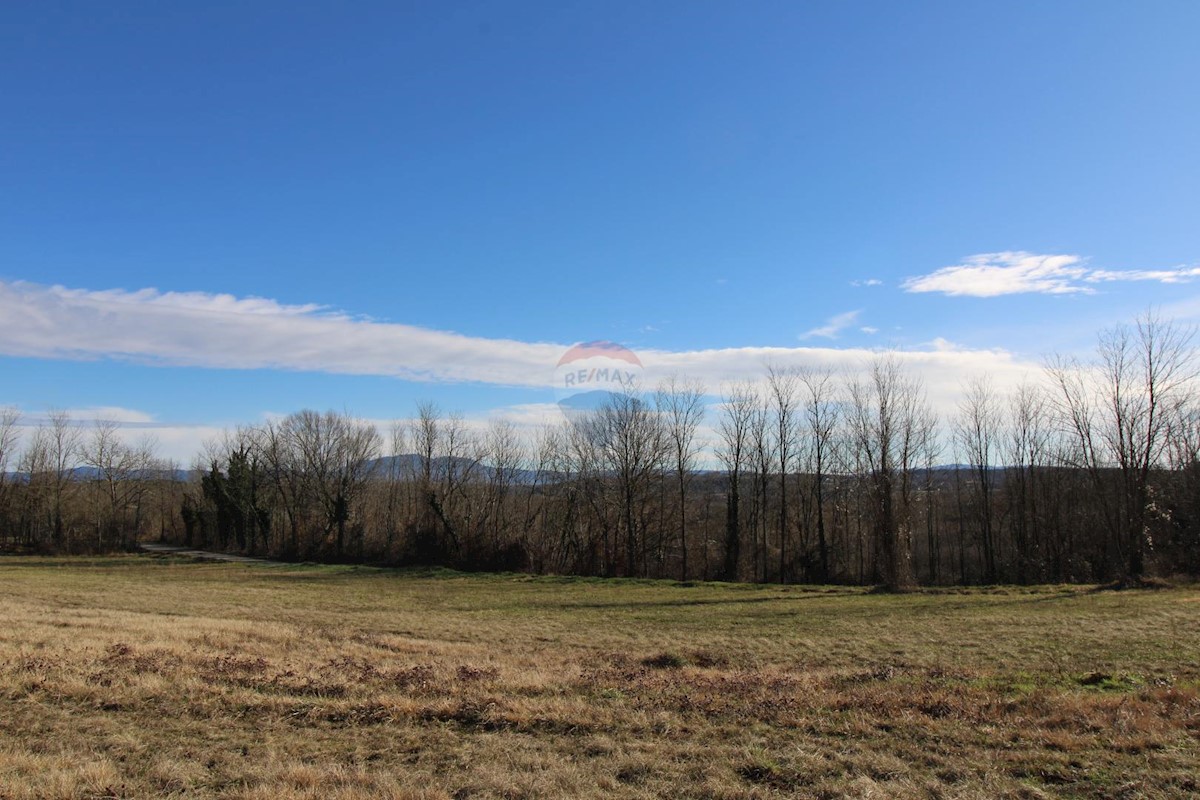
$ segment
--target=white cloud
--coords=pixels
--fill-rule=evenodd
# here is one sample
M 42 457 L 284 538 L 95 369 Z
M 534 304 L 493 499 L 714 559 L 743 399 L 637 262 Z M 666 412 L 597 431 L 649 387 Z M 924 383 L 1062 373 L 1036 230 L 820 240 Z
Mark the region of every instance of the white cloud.
M 810 330 L 801 335 L 800 339 L 805 339 L 817 337 L 833 339 L 837 338 L 840 332 L 854 324 L 862 309 L 841 313 L 829 318 L 824 325 Z
M 119 407 L 111 407 L 105 406 L 68 409 L 63 410 L 73 420 L 81 422 L 111 422 L 124 425 L 133 425 L 154 424 L 154 417 L 146 412 Z
M 172 461 L 182 468 L 191 468 L 209 442 L 219 441 L 229 428 L 213 424 L 181 425 L 164 425 L 151 426 L 136 430 L 123 430 L 125 440 L 132 444 L 144 437 L 150 438 L 154 443 L 154 451 L 156 456 L 162 459 Z
M 0 409 L 12 408 L 20 414 L 19 424 L 24 427 L 33 427 L 48 424 L 53 414 L 64 414 L 71 423 L 78 426 L 90 426 L 98 422 L 113 423 L 119 426 L 132 427 L 152 426 L 156 424 L 154 416 L 143 411 L 118 407 L 53 408 L 34 412 L 23 412 L 15 405 L 0 404 Z
M 1200 267 L 1145 270 L 1097 270 L 1086 267 L 1086 258 L 1065 254 L 1038 254 L 1020 251 L 972 255 L 961 264 L 945 267 L 928 274 L 909 278 L 902 283 L 902 288 L 909 293 L 935 292 L 953 296 L 991 297 L 1021 293 L 1066 294 L 1074 293 L 1089 294 L 1096 290 L 1088 284 L 1116 281 L 1155 281 L 1163 283 L 1183 283 L 1200 276 Z
M 1076 283 L 1088 273 L 1080 257 L 1072 255 L 1041 255 L 1018 251 L 975 255 L 967 258 L 964 264 L 942 268 L 930 274 L 907 279 L 901 286 L 908 292 L 937 292 L 954 296 L 992 297 L 1001 295 L 1032 292 L 1055 294 L 1092 291 Z
M 77 360 L 122 359 L 150 365 L 234 369 L 278 369 L 341 374 L 385 375 L 420 381 L 467 382 L 552 389 L 555 366 L 570 344 L 481 338 L 407 325 L 360 319 L 313 304 L 287 306 L 270 299 L 154 291 L 93 291 L 0 281 L 0 355 Z M 861 359 L 870 351 L 809 347 L 742 347 L 682 352 L 644 350 L 637 353 L 645 367 L 644 381 L 651 383 L 672 372 L 697 378 L 713 386 L 725 380 L 759 376 L 766 361 L 782 364 L 842 364 Z M 841 313 L 807 335 L 831 338 L 854 324 L 860 311 Z
M 0 353 L 11 356 L 76 359 L 116 358 L 152 365 L 246 369 L 271 368 L 350 374 L 391 375 L 412 380 L 472 381 L 512 385 L 542 385 L 563 349 L 561 345 L 477 338 L 401 324 L 375 322 L 330 312 L 317 305 L 285 305 L 269 299 L 195 293 L 159 292 L 153 289 L 92 291 L 0 281 Z
M 1127 281 L 1155 281 L 1168 284 L 1176 284 L 1188 282 L 1194 278 L 1200 277 L 1200 266 L 1191 268 L 1180 268 L 1164 270 L 1132 270 L 1120 271 L 1096 270 L 1089 273 L 1086 279 L 1089 282 Z
M 878 328 L 870 326 L 863 326 L 859 328 L 860 332 L 865 334 L 872 335 L 878 333 Z
M 91 291 L 0 281 L 0 355 L 78 360 L 119 359 L 153 365 L 212 368 L 279 369 L 348 374 L 387 375 L 416 380 L 525 386 L 534 391 L 530 404 L 495 410 L 484 417 L 507 416 L 519 425 L 529 425 L 556 413 L 553 398 L 555 366 L 569 345 L 483 338 L 352 317 L 314 304 L 288 306 L 269 299 L 153 291 Z M 700 380 L 716 395 L 726 381 L 763 379 L 766 363 L 787 367 L 827 367 L 842 371 L 864 365 L 876 352 L 868 348 L 799 347 L 742 347 L 687 351 L 643 350 L 636 353 L 645 367 L 643 381 L 647 389 L 669 374 Z M 967 350 L 931 344 L 920 350 L 901 351 L 896 355 L 924 380 L 935 404 L 953 410 L 964 375 L 986 371 L 1001 385 L 1040 369 L 1002 350 Z M 152 416 L 130 409 L 81 409 L 78 417 L 113 419 L 129 430 L 155 434 L 168 454 L 178 458 L 219 429 L 219 425 L 156 423 Z M 855 324 L 858 310 L 837 315 L 808 335 L 830 337 Z
M 942 337 L 935 337 L 929 344 L 932 349 L 938 352 L 960 352 L 964 350 L 961 346 Z
M 226 428 L 216 424 L 179 424 L 155 422 L 153 416 L 139 410 L 110 408 L 64 409 L 73 424 L 83 429 L 85 441 L 95 421 L 115 422 L 119 438 L 127 444 L 134 446 L 149 440 L 157 457 L 173 461 L 186 468 L 203 449 L 206 442 L 220 439 Z M 36 428 L 49 422 L 50 410 L 22 412 L 17 427 L 21 438 L 17 444 L 27 443 Z
M 870 279 L 860 280 L 851 280 L 850 285 L 854 287 L 873 287 L 882 285 L 883 281 L 879 279 L 871 278 Z

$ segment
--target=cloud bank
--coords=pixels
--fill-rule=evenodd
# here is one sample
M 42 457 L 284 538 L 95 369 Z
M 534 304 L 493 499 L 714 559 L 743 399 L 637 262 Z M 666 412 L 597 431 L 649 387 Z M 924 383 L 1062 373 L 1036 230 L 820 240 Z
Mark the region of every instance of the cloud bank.
M 572 344 L 482 337 L 358 317 L 314 303 L 288 304 L 272 299 L 197 292 L 164 292 L 151 288 L 94 290 L 0 280 L 0 356 L 71 360 L 116 360 L 153 366 L 251 370 L 268 369 L 354 375 L 390 376 L 411 381 L 499 385 L 529 388 L 529 402 L 490 410 L 468 421 L 477 426 L 501 417 L 526 430 L 557 419 L 559 412 L 553 400 L 556 363 Z M 1021 293 L 1064 294 L 1094 292 L 1099 284 L 1123 281 L 1151 281 L 1175 285 L 1200 277 L 1200 267 L 1133 270 L 1092 270 L 1081 256 L 1006 252 L 969 256 L 962 263 L 906 280 L 901 287 L 908 292 L 934 292 L 955 296 L 991 297 Z M 764 382 L 766 365 L 851 371 L 865 366 L 879 351 L 833 345 L 786 347 L 733 347 L 686 351 L 638 350 L 646 389 L 671 374 L 703 381 L 714 403 L 731 381 Z M 999 349 L 966 349 L 938 337 L 922 347 L 894 353 L 922 381 L 936 410 L 945 417 L 955 413 L 964 380 L 986 373 L 1000 392 L 1042 375 L 1041 365 Z M 139 409 L 73 408 L 69 414 L 83 425 L 98 419 L 114 421 L 131 436 L 152 435 L 165 453 L 186 463 L 202 441 L 220 435 L 219 425 L 166 423 Z M 833 340 L 851 327 L 870 335 L 878 330 L 860 323 L 860 309 L 837 314 L 799 337 Z M 1167 316 L 1200 317 L 1193 300 Z M 44 413 L 26 412 L 23 427 L 44 423 Z M 856 283 L 871 286 L 881 283 L 873 279 Z
M 491 410 L 482 418 L 506 417 L 523 426 L 556 419 L 554 400 L 555 365 L 572 344 L 484 338 L 356 317 L 313 304 L 287 305 L 270 299 L 190 292 L 88 290 L 0 280 L 0 355 L 68 360 L 116 360 L 163 367 L 290 370 L 336 374 L 393 376 L 404 380 L 515 386 L 530 389 L 527 404 Z M 862 368 L 878 353 L 870 348 L 800 347 L 734 347 L 686 351 L 638 350 L 647 390 L 669 375 L 701 380 L 715 400 L 731 381 L 764 382 L 766 366 L 825 368 L 840 372 Z M 963 382 L 972 375 L 987 373 L 1001 391 L 1041 372 L 1039 365 L 1002 350 L 972 350 L 956 347 L 940 339 L 920 349 L 895 352 L 911 372 L 923 380 L 932 403 L 945 416 L 954 413 Z M 185 453 L 218 429 L 210 424 L 182 425 L 159 423 L 141 411 L 125 409 L 82 409 L 77 417 L 113 419 L 132 434 L 155 436 L 168 454 L 183 460 Z M 847 312 L 811 333 L 815 336 L 835 336 L 838 330 L 854 325 L 857 312 Z
M 192 292 L 160 292 L 154 289 L 93 291 L 20 282 L 0 284 L 0 353 L 11 356 L 85 360 L 111 358 L 151 365 L 243 369 L 273 368 L 346 374 L 387 375 L 408 379 L 540 386 L 546 367 L 562 353 L 562 345 L 479 338 L 400 324 L 374 322 L 327 310 L 317 305 L 286 305 L 270 299 Z
M 555 363 L 571 344 L 487 338 L 354 317 L 316 305 L 286 305 L 270 299 L 190 292 L 88 290 L 0 280 L 0 355 L 73 360 L 118 359 L 147 365 L 233 369 L 276 369 L 345 374 L 394 376 L 400 379 L 552 388 Z M 681 352 L 639 350 L 648 380 L 674 373 L 699 378 L 716 387 L 720 382 L 760 376 L 766 361 L 784 366 L 845 366 L 870 358 L 870 349 L 816 347 L 735 347 Z M 980 369 L 992 370 L 1016 363 L 1010 355 L 997 349 L 953 353 L 975 359 Z M 837 315 L 808 335 L 831 337 L 855 322 L 857 311 Z M 914 364 L 951 366 L 948 353 L 913 351 L 899 354 Z

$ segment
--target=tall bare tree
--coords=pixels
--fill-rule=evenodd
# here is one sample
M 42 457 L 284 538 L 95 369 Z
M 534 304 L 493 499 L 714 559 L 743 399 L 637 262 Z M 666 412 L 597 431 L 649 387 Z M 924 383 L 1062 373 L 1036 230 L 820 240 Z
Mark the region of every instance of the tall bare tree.
M 835 437 L 840 418 L 836 384 L 832 370 L 826 369 L 808 368 L 799 374 L 804 388 L 803 399 L 803 411 L 810 445 L 809 452 L 809 467 L 812 471 L 813 503 L 816 519 L 819 571 L 818 580 L 827 581 L 830 577 L 830 556 L 825 513 L 825 479 L 833 459 L 835 448 Z
M 738 580 L 742 540 L 740 493 L 742 471 L 750 455 L 751 447 L 751 430 L 755 414 L 760 405 L 758 393 L 750 382 L 742 382 L 727 388 L 723 397 L 718 425 L 718 440 L 716 455 L 724 468 L 727 479 L 725 530 L 725 552 L 722 576 L 724 580 Z
M 995 583 L 997 579 L 997 558 L 994 525 L 995 463 L 1000 436 L 1001 412 L 992 383 L 987 377 L 976 376 L 965 384 L 954 429 L 955 438 L 972 469 L 978 529 L 984 565 L 984 582 Z
M 142 500 L 153 477 L 155 442 L 151 439 L 145 439 L 132 447 L 121 438 L 117 423 L 106 420 L 98 420 L 93 423 L 91 433 L 81 441 L 79 455 L 82 464 L 90 468 L 89 482 L 92 487 L 93 522 L 95 526 L 96 547 L 100 552 L 114 547 L 123 548 L 137 536 L 141 522 Z M 133 520 L 127 519 L 126 514 L 131 509 L 135 512 Z
M 767 370 L 769 397 L 773 414 L 776 462 L 779 498 L 778 533 L 780 548 L 778 570 L 779 581 L 784 584 L 789 578 L 788 566 L 790 547 L 788 536 L 790 525 L 788 491 L 789 478 L 794 470 L 794 463 L 797 453 L 796 431 L 800 378 L 795 370 L 769 365 Z
M 767 582 L 770 563 L 768 535 L 771 525 L 771 517 L 768 492 L 775 463 L 775 442 L 773 437 L 769 399 L 760 394 L 754 408 L 750 425 L 750 461 L 752 484 L 752 502 L 750 508 L 750 527 L 754 537 L 753 562 L 756 566 L 756 580 Z
M 654 479 L 661 471 L 667 452 L 667 438 L 661 421 L 651 405 L 636 390 L 612 394 L 588 417 L 587 426 L 590 438 L 602 456 L 605 465 L 612 475 L 616 485 L 625 550 L 625 570 L 628 575 L 639 574 L 639 565 L 644 568 L 647 532 L 645 508 Z
M 929 439 L 924 430 L 934 422 L 921 381 L 905 373 L 897 356 L 888 354 L 874 358 L 868 367 L 866 376 L 857 377 L 849 382 L 850 424 L 856 447 L 868 469 L 877 570 L 885 588 L 898 591 L 914 583 L 911 554 L 912 542 L 912 478 L 914 469 L 920 465 L 921 446 Z
M 670 464 L 675 476 L 678 505 L 678 533 L 681 558 L 680 571 L 680 581 L 688 580 L 688 559 L 687 498 L 699 451 L 697 432 L 704 416 L 704 386 L 699 381 L 681 379 L 677 376 L 670 376 L 659 386 L 656 396 L 656 407 L 665 420 Z
M 269 478 L 274 487 L 278 503 L 287 522 L 287 535 L 282 547 L 282 554 L 296 558 L 303 556 L 308 544 L 304 536 L 314 499 L 299 431 L 294 421 L 287 419 L 268 421 L 259 432 L 260 442 L 259 449 L 266 465 Z M 218 461 L 213 458 L 214 470 Z
M 404 501 L 403 488 L 411 476 L 405 457 L 409 454 L 406 425 L 398 421 L 392 424 L 389 433 L 387 456 L 384 461 L 385 467 L 377 473 L 384 485 L 382 502 L 383 552 L 384 559 L 389 561 L 395 557 L 395 545 L 403 526 L 402 517 Z
M 480 462 L 485 475 L 482 503 L 483 507 L 477 519 L 476 540 L 486 538 L 486 556 L 488 563 L 496 568 L 517 569 L 524 565 L 513 561 L 516 555 L 506 547 L 514 533 L 515 514 L 512 506 L 514 493 L 527 457 L 526 449 L 515 426 L 507 420 L 495 420 L 490 422 L 481 442 Z
M 82 431 L 65 411 L 55 410 L 48 413 L 48 426 L 40 427 L 36 435 L 44 438 L 49 471 L 52 530 L 53 541 L 56 547 L 62 547 L 67 544 L 68 534 L 66 527 L 65 502 L 67 493 L 71 486 L 74 469 L 79 465 L 80 448 L 82 440 Z
M 1040 542 L 1043 538 L 1038 515 L 1038 488 L 1042 479 L 1041 475 L 1048 464 L 1050 430 L 1047 420 L 1047 401 L 1044 391 L 1035 384 L 1024 382 L 1017 387 L 1009 400 L 1007 432 L 1003 450 L 1006 467 L 1006 492 L 1009 508 L 1008 518 L 1016 554 L 1018 576 L 1021 581 L 1037 581 L 1044 577 Z
M 457 437 L 458 431 L 454 420 L 446 420 L 437 405 L 430 402 L 420 402 L 417 408 L 417 416 L 411 422 L 410 439 L 416 449 L 418 472 L 417 488 L 420 495 L 416 526 L 419 540 L 417 546 L 421 560 L 444 560 L 448 555 L 457 553 L 460 548 L 456 526 L 447 510 L 448 494 L 453 485 L 454 447 L 447 446 L 448 432 Z
M 1186 399 L 1187 388 L 1195 373 L 1195 353 L 1192 345 L 1193 331 L 1149 313 L 1139 318 L 1133 327 L 1118 325 L 1101 332 L 1095 361 L 1088 365 L 1058 358 L 1048 366 L 1065 428 L 1074 439 L 1077 464 L 1090 474 L 1113 531 L 1119 577 L 1126 582 L 1140 579 L 1144 573 L 1151 511 L 1151 472 L 1165 462 L 1170 429 Z M 1118 475 L 1118 490 L 1109 501 L 1105 471 L 1114 468 Z
M 345 556 L 347 525 L 352 519 L 356 504 L 375 466 L 380 452 L 381 438 L 376 428 L 372 425 L 332 411 L 323 413 L 306 410 L 291 415 L 284 420 L 284 426 L 290 429 L 292 438 L 299 448 L 304 469 L 309 477 L 309 486 L 316 494 L 323 508 L 327 534 L 334 534 L 335 555 L 340 558 Z M 354 533 L 357 555 L 361 556 L 361 527 Z
M 20 438 L 19 428 L 20 414 L 15 408 L 0 408 L 0 536 L 0 544 L 4 544 L 10 535 L 15 535 L 15 529 L 13 525 L 11 502 L 13 492 L 9 472 Z

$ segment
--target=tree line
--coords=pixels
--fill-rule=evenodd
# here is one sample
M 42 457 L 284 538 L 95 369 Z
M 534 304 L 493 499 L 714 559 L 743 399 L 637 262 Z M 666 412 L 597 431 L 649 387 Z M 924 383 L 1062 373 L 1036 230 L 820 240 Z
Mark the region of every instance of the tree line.
M 185 481 L 149 447 L 124 445 L 110 423 L 81 428 L 54 414 L 19 454 L 15 413 L 0 415 L 0 527 L 9 546 L 48 550 L 116 549 L 146 538 L 282 558 L 595 575 L 794 582 L 877 584 L 896 589 L 921 584 L 1138 580 L 1149 574 L 1200 574 L 1200 407 L 1195 390 L 1195 354 L 1189 329 L 1148 317 L 1103 332 L 1091 360 L 1052 359 L 1042 374 L 1005 393 L 981 376 L 963 386 L 956 412 L 939 420 L 921 381 L 896 354 L 880 354 L 857 373 L 766 367 L 763 379 L 725 385 L 713 409 L 700 382 L 674 377 L 649 390 L 619 394 L 528 435 L 502 420 L 481 429 L 428 403 L 386 432 L 346 414 L 306 410 L 261 425 L 238 428 L 208 446 Z
M 82 428 L 65 412 L 52 412 L 22 441 L 19 413 L 12 409 L 0 408 L 0 551 L 84 553 L 126 550 L 143 537 L 168 537 L 177 527 L 179 506 L 187 488 L 178 480 L 178 466 L 155 456 L 155 442 L 149 438 L 130 445 L 121 436 L 117 423 L 103 420 Z

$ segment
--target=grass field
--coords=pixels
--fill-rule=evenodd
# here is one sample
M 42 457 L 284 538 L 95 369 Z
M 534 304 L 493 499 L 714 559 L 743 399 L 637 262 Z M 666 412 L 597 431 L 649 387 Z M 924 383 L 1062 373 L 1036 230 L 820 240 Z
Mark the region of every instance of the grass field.
M 1080 587 L 1005 588 L 889 596 L 842 588 L 792 588 L 398 572 L 354 568 L 196 563 L 152 557 L 0 560 L 0 798 L 215 796 L 251 798 L 702 797 L 1187 797 L 1200 792 L 1200 588 L 1097 593 Z

